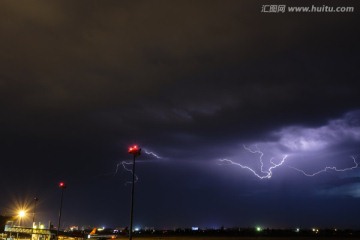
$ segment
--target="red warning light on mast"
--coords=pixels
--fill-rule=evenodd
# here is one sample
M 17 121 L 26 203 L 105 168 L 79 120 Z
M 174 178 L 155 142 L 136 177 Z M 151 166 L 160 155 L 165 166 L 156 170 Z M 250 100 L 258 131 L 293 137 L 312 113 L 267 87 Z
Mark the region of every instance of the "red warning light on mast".
M 134 145 L 130 147 L 129 146 L 128 153 L 135 155 L 138 155 L 136 156 L 140 155 L 141 151 L 141 147 L 140 149 L 137 145 Z
M 66 184 L 64 182 L 60 182 L 59 185 L 60 188 L 66 188 Z

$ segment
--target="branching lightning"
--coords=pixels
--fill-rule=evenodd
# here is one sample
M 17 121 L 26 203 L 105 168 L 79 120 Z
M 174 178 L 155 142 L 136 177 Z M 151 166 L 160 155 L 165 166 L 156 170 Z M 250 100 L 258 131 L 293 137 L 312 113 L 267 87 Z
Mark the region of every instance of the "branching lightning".
M 264 154 L 255 144 L 255 148 L 254 150 L 244 145 L 243 144 L 244 149 L 254 154 L 259 154 L 259 160 L 261 165 L 260 170 L 261 174 L 257 173 L 257 171 L 250 167 L 233 161 L 229 159 L 221 159 L 219 160 L 220 162 L 238 166 L 244 169 L 251 171 L 254 175 L 260 179 L 269 179 L 271 178 L 273 173 L 272 170 L 284 164 L 285 161 L 288 155 L 284 155 L 282 159 L 279 163 L 276 163 L 272 160 L 275 158 L 271 158 L 269 161 L 271 165 L 268 169 L 264 169 L 264 165 L 263 158 Z
M 132 165 L 133 163 L 131 162 L 123 161 L 121 162 L 116 165 L 116 169 L 114 174 L 115 176 L 118 172 L 120 166 L 122 166 L 122 168 L 126 171 L 131 173 L 131 174 L 133 173 L 132 169 L 127 168 L 127 165 Z M 135 173 L 135 183 L 138 182 L 138 177 Z M 131 181 L 127 181 L 126 180 L 125 185 L 129 184 L 133 184 L 132 183 Z
M 264 154 L 258 147 L 256 144 L 254 148 L 252 148 L 243 145 L 244 149 L 249 152 L 253 154 L 259 154 L 260 170 L 257 170 L 249 166 L 235 162 L 229 159 L 218 159 L 222 163 L 226 163 L 231 165 L 235 165 L 242 168 L 242 169 L 246 169 L 253 173 L 257 177 L 260 179 L 270 179 L 273 174 L 273 169 L 274 169 L 283 165 L 288 156 L 289 155 L 284 155 L 279 163 L 274 163 L 274 158 L 270 158 L 269 162 L 271 166 L 267 168 L 264 166 L 264 162 L 263 158 Z M 322 169 L 318 171 L 313 173 L 309 173 L 296 167 L 286 166 L 297 171 L 308 177 L 313 177 L 319 174 L 331 171 L 338 172 L 343 172 L 352 170 L 358 168 L 359 164 L 356 160 L 356 156 L 350 156 L 353 161 L 353 165 L 351 167 L 343 168 L 339 168 L 335 166 L 327 166 Z
M 312 177 L 331 172 L 340 174 L 341 172 L 352 171 L 357 171 L 360 167 L 360 163 L 358 160 L 359 154 L 350 156 L 352 162 L 347 159 L 347 165 L 339 165 L 339 159 L 336 157 L 345 152 L 354 151 L 358 151 L 358 144 L 360 140 L 360 127 L 359 123 L 360 117 L 360 110 L 347 112 L 340 118 L 329 120 L 326 124 L 316 127 L 289 125 L 268 133 L 275 137 L 274 140 L 259 142 L 259 145 L 263 146 L 266 151 L 262 151 L 256 145 L 249 147 L 243 146 L 247 153 L 257 154 L 255 168 L 253 163 L 248 164 L 248 161 L 239 163 L 229 159 L 220 159 L 220 162 L 237 166 L 250 171 L 257 177 L 261 179 L 268 179 L 272 177 L 273 169 L 283 166 L 301 173 L 307 177 Z M 281 161 L 279 157 L 275 162 L 273 158 L 269 160 L 264 161 L 264 153 L 269 153 L 267 152 L 288 154 L 289 158 L 285 155 Z M 304 168 L 310 161 L 311 168 Z M 318 161 L 323 159 L 328 160 L 324 163 Z M 292 162 L 288 161 L 291 156 Z M 329 164 L 330 160 L 335 163 Z M 344 144 L 349 144 L 346 148 Z
M 330 170 L 337 172 L 343 172 L 347 171 L 352 170 L 358 167 L 358 164 L 356 160 L 355 156 L 351 156 L 351 157 L 353 160 L 354 165 L 352 167 L 344 168 L 341 169 L 336 167 L 330 166 L 332 167 L 328 166 L 319 171 L 312 173 L 307 173 L 304 171 L 300 169 L 293 167 L 289 167 L 291 168 L 299 172 L 300 172 L 306 176 L 311 177 L 315 176 L 322 173 L 326 172 Z
M 132 167 L 133 162 L 131 161 L 122 161 L 118 163 L 117 163 L 114 175 L 116 175 L 121 168 L 128 172 L 130 172 L 132 175 L 133 172 L 129 165 L 131 165 Z M 143 149 L 143 153 L 150 156 L 150 157 L 158 159 L 164 159 L 164 158 L 153 152 L 145 149 Z M 148 160 L 136 160 L 136 163 L 142 162 L 140 163 L 147 162 L 152 162 L 156 160 L 151 160 L 151 158 Z M 137 175 L 135 173 L 135 183 L 138 182 L 139 179 Z M 132 184 L 132 182 L 131 181 L 127 181 L 126 180 L 125 185 Z

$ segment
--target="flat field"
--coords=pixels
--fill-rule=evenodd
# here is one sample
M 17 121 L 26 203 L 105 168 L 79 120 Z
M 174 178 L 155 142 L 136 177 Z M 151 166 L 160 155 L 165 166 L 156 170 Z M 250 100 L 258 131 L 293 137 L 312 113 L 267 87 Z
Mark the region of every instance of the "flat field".
M 355 239 L 357 238 L 347 237 L 327 237 L 323 236 L 319 237 L 288 237 L 248 237 L 217 237 L 201 236 L 197 237 L 177 236 L 171 236 L 167 237 L 133 237 L 133 240 L 320 240 L 325 240 L 330 239 L 328 240 L 347 239 Z M 123 239 L 128 239 L 126 238 L 120 238 Z

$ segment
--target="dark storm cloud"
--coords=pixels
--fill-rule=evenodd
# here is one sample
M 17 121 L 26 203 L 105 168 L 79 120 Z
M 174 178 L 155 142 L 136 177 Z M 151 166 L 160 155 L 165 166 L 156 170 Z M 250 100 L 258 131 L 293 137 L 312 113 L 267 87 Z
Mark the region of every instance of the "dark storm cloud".
M 359 78 L 358 64 L 359 36 L 355 28 L 359 14 L 260 14 L 261 4 L 248 1 L 141 1 L 132 2 L 128 1 L 36 1 L 28 2 L 0 1 L 0 54 L 1 158 L 6 160 L 3 166 L 7 173 L 18 172 L 20 176 L 13 180 L 14 185 L 24 190 L 24 182 L 28 182 L 45 195 L 51 191 L 50 183 L 66 177 L 86 195 L 79 196 L 69 188 L 70 195 L 78 202 L 85 202 L 89 196 L 93 196 L 94 186 L 108 186 L 97 190 L 95 201 L 102 201 L 100 196 L 109 194 L 108 189 L 121 189 L 113 200 L 106 199 L 106 204 L 122 212 L 127 212 L 127 189 L 120 188 L 127 175 L 113 175 L 117 162 L 128 158 L 124 149 L 132 142 L 136 142 L 164 157 L 162 161 L 141 165 L 139 175 L 146 179 L 139 183 L 144 199 L 154 191 L 156 196 L 146 204 L 162 203 L 165 212 L 172 208 L 171 200 L 165 203 L 161 192 L 168 191 L 170 200 L 183 199 L 180 204 L 185 208 L 193 204 L 198 207 L 198 221 L 208 222 L 200 216 L 210 208 L 197 193 L 204 188 L 204 195 L 216 199 L 214 188 L 225 195 L 231 190 L 234 204 L 242 194 L 249 196 L 258 196 L 279 186 L 280 180 L 269 187 L 255 179 L 239 182 L 244 179 L 237 169 L 230 170 L 231 184 L 226 185 L 223 166 L 216 165 L 216 159 L 236 156 L 238 151 L 243 151 L 241 144 L 266 143 L 270 153 L 282 154 L 295 152 L 287 139 L 299 135 L 308 141 L 309 131 L 314 130 L 319 138 L 330 139 L 330 134 L 335 134 L 342 141 L 334 142 L 331 152 L 340 157 L 342 151 L 347 154 L 356 149 L 359 141 L 349 133 L 359 134 L 342 116 L 351 112 L 354 120 L 359 119 L 353 110 L 359 109 L 360 95 L 356 83 Z M 342 120 L 348 124 L 345 132 L 332 130 L 329 120 Z M 220 207 L 213 216 L 226 219 L 226 213 L 232 212 L 230 207 Z M 200 197 L 192 200 L 178 193 L 177 188 Z M 291 191 L 291 185 L 273 190 L 280 195 L 282 190 Z M 110 222 L 118 221 L 116 215 L 109 213 Z M 93 206 L 89 201 L 79 212 Z M 1 187 L 11 192 L 7 183 L 2 183 Z M 226 221 L 236 224 L 236 217 L 230 218 Z M 184 216 L 178 225 L 187 225 Z M 309 194 L 319 190 L 311 187 Z M 175 219 L 176 212 L 168 218 Z M 104 208 L 106 213 L 115 211 Z M 225 199 L 218 201 L 226 205 Z M 218 181 L 212 176 L 220 176 Z M 245 192 L 237 191 L 237 186 Z
M 191 104 L 195 102 L 217 102 L 219 98 L 242 99 L 240 110 L 250 111 L 248 107 L 259 107 L 259 111 L 263 109 L 263 99 L 273 99 L 273 105 L 277 105 L 284 101 L 293 101 L 291 95 L 298 86 L 294 85 L 294 81 L 304 82 L 312 85 L 306 92 L 315 92 L 310 96 L 312 101 L 319 91 L 330 90 L 332 97 L 337 87 L 337 80 L 323 74 L 329 72 L 329 65 L 335 65 L 334 60 L 330 61 L 321 56 L 332 48 L 330 42 L 344 42 L 338 37 L 320 44 L 312 41 L 316 26 L 310 26 L 304 42 L 303 32 L 294 30 L 300 23 L 290 23 L 274 18 L 272 22 L 258 13 L 258 19 L 248 11 L 259 6 L 235 2 L 225 5 L 218 2 L 207 3 L 207 8 L 201 2 L 191 5 L 180 3 L 175 8 L 168 5 L 142 2 L 133 5 L 117 3 L 121 6 L 91 4 L 60 2 L 52 4 L 39 2 L 38 6 L 29 4 L 19 7 L 10 2 L 5 4 L 3 17 L 11 17 L 3 22 L 3 27 L 7 31 L 3 38 L 6 48 L 3 54 L 8 61 L 3 61 L 2 67 L 14 70 L 7 74 L 14 78 L 18 73 L 23 75 L 17 86 L 27 81 L 23 80 L 25 76 L 37 92 L 28 92 L 31 86 L 27 87 L 23 97 L 27 104 L 42 105 L 46 101 L 59 106 L 76 107 L 92 107 L 105 104 L 120 105 L 134 99 L 132 92 L 142 99 L 141 96 L 158 99 L 160 94 L 165 97 L 159 101 L 165 101 L 173 105 Z M 340 58 L 352 53 L 345 49 L 338 51 L 334 48 L 331 54 L 339 54 Z M 314 66 L 306 64 L 307 58 L 318 57 L 320 61 Z M 349 58 L 350 63 L 347 70 L 342 74 L 354 73 L 355 63 Z M 312 54 L 313 48 L 307 42 L 322 46 Z M 330 19 L 336 29 L 345 27 Z M 344 17 L 339 21 L 350 22 L 352 17 Z M 324 39 L 334 37 L 327 30 Z M 292 58 L 293 63 L 289 63 L 287 54 Z M 313 69 L 317 69 L 319 75 L 314 74 Z M 351 96 L 352 88 L 341 91 L 349 91 Z M 263 37 L 271 37 L 264 42 Z M 307 25 L 311 20 L 304 20 Z M 269 82 L 263 87 L 264 81 Z M 289 91 L 289 97 L 284 94 Z

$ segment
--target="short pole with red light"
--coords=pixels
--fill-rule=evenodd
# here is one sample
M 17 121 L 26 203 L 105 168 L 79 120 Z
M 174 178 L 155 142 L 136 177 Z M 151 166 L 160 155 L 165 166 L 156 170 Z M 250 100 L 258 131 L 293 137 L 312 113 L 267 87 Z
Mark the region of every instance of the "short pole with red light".
M 63 197 L 64 189 L 66 188 L 66 184 L 64 182 L 60 182 L 59 185 L 60 190 L 61 188 L 61 198 L 60 202 L 59 215 L 58 221 L 57 232 L 57 236 L 56 236 L 58 240 L 60 226 L 61 222 L 62 209 L 63 201 Z
M 130 221 L 129 236 L 129 240 L 132 240 L 133 224 L 133 217 L 134 203 L 134 199 L 135 181 L 135 158 L 141 154 L 141 148 L 140 148 L 136 145 L 133 146 L 128 149 L 128 153 L 132 154 L 133 155 L 133 159 L 132 176 L 132 185 L 131 200 L 131 204 Z

